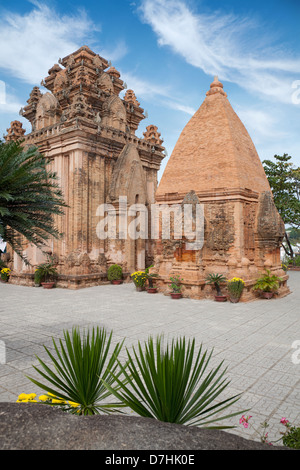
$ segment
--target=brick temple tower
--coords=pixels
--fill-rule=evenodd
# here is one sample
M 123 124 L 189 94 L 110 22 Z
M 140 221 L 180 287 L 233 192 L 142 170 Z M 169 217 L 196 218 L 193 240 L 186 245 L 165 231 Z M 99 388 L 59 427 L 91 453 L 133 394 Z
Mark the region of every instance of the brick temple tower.
M 155 269 L 159 275 L 161 290 L 168 291 L 168 283 L 170 275 L 180 275 L 183 279 L 184 289 L 183 294 L 188 297 L 203 298 L 211 295 L 211 287 L 205 284 L 205 278 L 210 273 L 221 273 L 229 279 L 233 277 L 242 277 L 246 283 L 242 299 L 247 300 L 253 298 L 252 286 L 259 275 L 267 268 L 284 279 L 279 290 L 282 295 L 288 292 L 286 284 L 287 277 L 281 268 L 280 247 L 284 234 L 284 225 L 274 205 L 271 190 L 261 162 L 249 134 L 231 106 L 221 83 L 216 76 L 203 103 L 182 131 L 168 162 L 156 193 L 156 201 L 158 205 L 181 205 L 185 203 L 202 206 L 204 215 L 203 242 L 201 249 L 190 249 L 185 238 L 179 239 L 163 239 L 161 232 L 157 247 Z
M 109 204 L 118 211 L 119 196 L 126 197 L 128 206 L 137 202 L 151 208 L 157 187 L 157 173 L 164 155 L 162 141 L 156 127 L 149 125 L 143 139 L 134 135 L 145 115 L 132 89 L 127 91 L 122 99 L 119 95 L 125 87 L 119 72 L 104 59 L 85 45 L 61 60 L 48 71 L 48 76 L 40 83 L 49 91 L 43 94 L 38 87 L 34 87 L 25 107 L 19 112 L 32 124 L 32 131 L 25 136 L 24 145 L 36 145 L 49 162 L 52 170 L 56 172 L 68 207 L 64 216 L 56 219 L 57 226 L 64 235 L 62 239 L 52 241 L 48 247 L 56 259 L 60 275 L 58 285 L 71 288 L 100 284 L 105 277 L 108 265 L 115 263 L 122 265 L 124 272 L 130 273 L 136 269 L 144 269 L 153 259 L 153 243 L 150 236 L 148 240 L 114 239 L 98 238 L 97 229 L 99 219 L 98 205 Z M 17 255 L 11 254 L 13 271 L 12 282 L 31 283 L 34 266 L 44 261 L 44 255 L 36 247 L 25 244 L 24 251 L 33 266 L 28 268 Z M 14 121 L 7 133 L 6 140 L 23 136 L 24 132 Z

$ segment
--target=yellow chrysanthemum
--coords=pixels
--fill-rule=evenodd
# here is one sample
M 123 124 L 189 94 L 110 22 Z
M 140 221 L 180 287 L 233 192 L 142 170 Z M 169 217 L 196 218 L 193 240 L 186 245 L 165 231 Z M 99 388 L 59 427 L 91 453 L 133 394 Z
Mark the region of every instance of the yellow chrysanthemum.
M 45 395 L 40 395 L 39 398 L 39 400 L 44 402 L 45 401 L 49 400 L 49 396 Z
M 69 401 L 69 404 L 72 406 L 70 407 L 78 408 L 76 407 L 80 406 L 80 404 L 75 402 Z
M 22 393 L 18 396 L 18 400 L 21 401 L 28 399 L 28 395 L 24 393 Z

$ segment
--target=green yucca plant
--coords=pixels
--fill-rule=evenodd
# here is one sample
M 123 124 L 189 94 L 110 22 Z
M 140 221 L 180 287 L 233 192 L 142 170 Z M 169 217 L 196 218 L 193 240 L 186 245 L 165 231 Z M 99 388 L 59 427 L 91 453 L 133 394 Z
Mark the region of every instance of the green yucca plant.
M 10 141 L 6 143 L 0 141 L 0 237 L 6 242 L 28 263 L 23 254 L 22 237 L 26 238 L 30 243 L 42 248 L 51 236 L 57 238 L 61 235 L 54 225 L 53 215 L 61 215 L 65 206 L 62 193 L 57 181 L 57 175 L 48 168 L 46 158 L 33 146 L 24 149 L 21 142 Z
M 180 424 L 199 425 L 225 429 L 233 426 L 211 426 L 212 423 L 240 414 L 241 411 L 221 417 L 216 415 L 240 399 L 240 395 L 236 395 L 230 398 L 219 400 L 221 394 L 230 383 L 224 379 L 225 370 L 221 371 L 222 363 L 207 373 L 207 371 L 212 354 L 206 351 L 202 352 L 202 344 L 196 354 L 195 347 L 195 339 L 186 342 L 185 338 L 173 339 L 171 345 L 162 350 L 162 337 L 157 337 L 156 343 L 151 336 L 146 343 L 144 351 L 139 341 L 137 351 L 133 347 L 134 358 L 126 348 L 128 358 L 126 370 L 119 362 L 120 368 L 128 382 L 121 382 L 117 376 L 114 377 L 120 388 L 115 390 L 109 383 L 104 381 L 107 388 L 121 401 L 139 415 L 144 417 L 155 418 L 161 421 Z
M 117 358 L 122 347 L 123 342 L 117 344 L 110 354 L 112 332 L 107 336 L 106 330 L 98 328 L 93 328 L 91 333 L 81 334 L 78 328 L 73 328 L 71 335 L 68 331 L 64 331 L 64 342 L 59 339 L 59 347 L 53 339 L 56 358 L 45 345 L 44 347 L 54 367 L 54 371 L 36 355 L 42 369 L 32 366 L 43 378 L 47 380 L 49 384 L 43 384 L 28 376 L 30 381 L 47 392 L 62 400 L 63 409 L 65 409 L 64 401 L 78 404 L 77 408 L 70 407 L 69 411 L 85 415 L 90 415 L 111 412 L 123 406 L 119 403 L 105 403 L 106 398 L 112 394 L 104 385 L 103 380 L 113 389 L 117 379 L 121 384 L 120 377 L 121 372 L 118 368 Z M 60 402 L 54 404 L 60 407 Z

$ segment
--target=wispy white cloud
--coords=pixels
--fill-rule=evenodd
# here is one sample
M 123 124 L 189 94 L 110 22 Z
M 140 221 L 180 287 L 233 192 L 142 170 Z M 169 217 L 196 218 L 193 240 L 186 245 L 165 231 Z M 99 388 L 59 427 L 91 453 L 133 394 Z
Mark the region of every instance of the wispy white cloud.
M 263 141 L 274 140 L 274 136 L 275 134 L 277 139 L 286 137 L 287 133 L 284 129 L 280 128 L 280 116 L 277 116 L 268 111 L 251 107 L 246 108 L 239 105 L 235 105 L 235 110 L 247 129 L 251 135 L 255 135 L 256 143 L 259 143 Z
M 85 44 L 93 48 L 96 36 L 101 30 L 99 25 L 95 25 L 84 9 L 80 9 L 73 13 L 61 15 L 54 8 L 36 0 L 31 0 L 33 7 L 28 13 L 23 14 L 13 13 L 2 8 L 0 20 L 0 43 L 6 47 L 0 47 L 0 68 L 11 74 L 15 77 L 23 80 L 28 83 L 37 84 L 46 76 L 48 69 L 62 57 L 66 56 Z M 120 39 L 108 49 L 96 47 L 98 52 L 112 61 L 121 59 L 127 52 L 127 47 L 124 41 Z
M 127 71 L 121 73 L 122 78 L 126 83 L 128 89 L 133 89 L 138 100 L 156 102 L 161 106 L 176 110 L 190 115 L 194 114 L 196 110 L 184 102 L 178 97 L 176 97 L 176 91 L 169 85 L 158 84 L 152 81 L 139 77 L 132 72 L 125 72 Z
M 181 111 L 191 116 L 193 116 L 197 110 L 192 107 L 173 100 L 174 101 L 165 101 L 164 104 L 170 108 L 176 110 Z
M 291 93 L 290 88 L 293 74 L 300 73 L 300 57 L 288 57 L 277 47 L 271 44 L 266 31 L 253 19 L 231 14 L 226 15 L 218 11 L 211 14 L 204 14 L 192 11 L 183 0 L 143 0 L 140 9 L 143 21 L 150 25 L 157 36 L 159 45 L 169 47 L 176 53 L 182 56 L 190 64 L 203 70 L 206 74 L 219 76 L 222 80 L 226 80 L 236 83 L 250 91 L 283 102 L 291 102 Z
M 128 53 L 128 48 L 124 40 L 120 40 L 116 45 L 108 49 L 109 48 L 106 49 L 100 48 L 99 51 L 97 50 L 101 56 L 112 62 L 112 63 L 121 59 Z
M 170 86 L 166 86 L 161 84 L 157 84 L 152 81 L 147 80 L 137 76 L 134 72 L 122 71 L 120 69 L 122 80 L 125 81 L 128 88 L 134 90 L 136 96 L 138 100 L 143 98 L 144 99 L 149 99 L 157 97 L 171 97 L 171 91 Z
M 59 58 L 70 53 L 77 48 L 81 46 L 83 41 L 89 38 L 97 28 L 88 17 L 84 10 L 82 10 L 72 15 L 60 15 L 53 9 L 34 0 L 34 7 L 30 12 L 23 15 L 6 11 L 2 11 L 0 22 L 0 43 L 4 45 L 0 50 L 0 67 L 13 75 L 29 83 L 39 83 L 41 79 L 46 75 L 48 70 Z

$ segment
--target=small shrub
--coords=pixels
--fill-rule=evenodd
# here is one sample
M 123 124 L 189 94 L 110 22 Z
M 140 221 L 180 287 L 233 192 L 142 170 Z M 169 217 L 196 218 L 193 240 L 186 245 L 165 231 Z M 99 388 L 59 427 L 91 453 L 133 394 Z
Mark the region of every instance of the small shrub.
M 121 266 L 116 264 L 115 264 L 113 265 L 112 265 L 108 268 L 107 277 L 109 281 L 120 280 L 122 279 L 123 275 L 123 271 Z
M 58 277 L 58 273 L 56 269 L 53 261 L 51 257 L 49 257 L 47 262 L 41 264 L 37 266 L 37 267 L 34 274 L 34 281 L 37 285 L 38 284 L 42 282 L 48 282 L 54 280 Z
M 272 275 L 270 270 L 266 270 L 265 274 L 264 274 L 258 279 L 253 287 L 253 290 L 256 291 L 268 292 L 272 292 L 276 291 L 279 287 L 279 283 L 281 280 L 281 278 L 274 274 Z
M 172 276 L 174 277 L 170 277 L 171 284 L 170 282 L 169 286 L 173 292 L 171 293 L 180 293 L 182 289 L 181 281 L 184 280 L 179 277 L 181 276 Z

